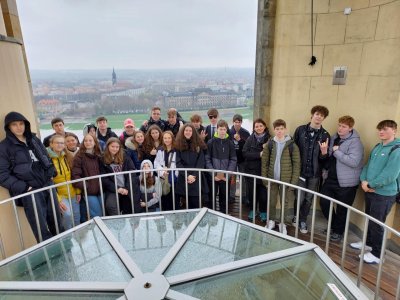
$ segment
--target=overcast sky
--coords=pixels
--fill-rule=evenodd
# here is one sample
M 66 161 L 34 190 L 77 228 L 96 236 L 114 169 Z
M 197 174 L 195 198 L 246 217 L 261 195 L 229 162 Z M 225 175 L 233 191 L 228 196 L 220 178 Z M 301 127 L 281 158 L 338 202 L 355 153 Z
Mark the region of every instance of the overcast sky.
M 257 0 L 33 0 L 17 0 L 20 18 L 30 69 L 106 69 L 114 67 L 120 69 L 200 68 L 215 67 L 254 67 L 255 61 Z

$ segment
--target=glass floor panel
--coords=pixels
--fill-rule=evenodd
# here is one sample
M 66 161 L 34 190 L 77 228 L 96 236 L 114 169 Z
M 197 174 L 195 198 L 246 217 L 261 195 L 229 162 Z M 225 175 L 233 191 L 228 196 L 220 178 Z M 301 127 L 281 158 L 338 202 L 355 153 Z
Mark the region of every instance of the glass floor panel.
M 65 300 L 69 299 L 92 300 L 99 299 L 104 300 L 109 300 L 116 299 L 124 295 L 121 293 L 100 293 L 70 292 L 36 292 L 28 291 L 30 292 L 12 291 L 6 292 L 2 291 L 0 294 L 0 300 L 18 300 L 22 299 L 39 300 L 47 300 L 56 299 Z
M 128 282 L 132 277 L 120 260 L 103 234 L 94 222 L 90 224 L 66 235 L 55 241 L 31 252 L 24 256 L 16 259 L 0 267 L 0 281 L 98 281 L 121 282 Z
M 143 273 L 152 272 L 192 221 L 198 213 L 198 211 L 182 212 L 178 212 L 169 214 L 159 215 L 137 216 L 129 218 L 117 219 L 103 219 L 104 222 L 141 270 Z
M 316 299 L 337 300 L 337 297 L 326 284 L 333 283 L 347 299 L 355 299 L 318 257 L 313 250 L 305 253 L 233 271 L 226 273 L 171 287 L 173 290 L 201 299 L 244 299 L 248 300 L 281 299 L 290 299 L 303 300 Z
M 231 220 L 208 212 L 203 218 L 195 230 L 166 271 L 165 275 L 170 276 L 202 269 L 209 267 L 269 253 L 298 246 L 300 244 L 278 237 Z

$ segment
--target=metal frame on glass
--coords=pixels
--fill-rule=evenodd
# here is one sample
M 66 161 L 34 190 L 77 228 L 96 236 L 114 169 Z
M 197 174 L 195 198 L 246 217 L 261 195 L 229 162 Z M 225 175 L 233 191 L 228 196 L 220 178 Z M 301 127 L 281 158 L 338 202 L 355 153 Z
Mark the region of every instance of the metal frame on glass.
M 197 299 L 173 290 L 173 285 L 187 282 L 232 271 L 235 270 L 264 263 L 310 251 L 314 251 L 335 275 L 340 282 L 358 299 L 365 297 L 358 289 L 330 259 L 324 252 L 315 245 L 275 232 L 269 230 L 265 228 L 248 222 L 243 221 L 222 213 L 203 208 L 191 211 L 200 211 L 177 241 L 160 262 L 153 273 L 161 276 L 176 257 L 189 238 L 207 213 L 229 220 L 268 234 L 297 243 L 300 245 L 287 249 L 243 259 L 236 261 L 177 275 L 165 278 L 171 286 L 163 297 L 170 299 Z M 31 252 L 60 239 L 67 235 L 93 223 L 98 227 L 124 265 L 133 277 L 132 281 L 145 275 L 142 272 L 104 222 L 103 220 L 119 218 L 142 217 L 146 218 L 150 216 L 172 214 L 183 214 L 188 211 L 177 211 L 173 212 L 160 212 L 128 215 L 116 217 L 97 217 L 85 223 L 75 227 L 42 243 L 39 244 L 1 262 L 0 267 Z M 15 291 L 29 291 L 86 292 L 124 292 L 130 283 L 119 282 L 26 282 L 4 281 L 0 283 L 0 290 Z M 125 295 L 119 299 L 128 299 Z

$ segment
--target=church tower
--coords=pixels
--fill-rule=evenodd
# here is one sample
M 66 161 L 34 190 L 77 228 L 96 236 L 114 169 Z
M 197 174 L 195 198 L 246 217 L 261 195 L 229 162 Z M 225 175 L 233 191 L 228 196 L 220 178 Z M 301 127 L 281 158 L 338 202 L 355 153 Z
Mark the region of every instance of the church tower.
M 117 77 L 114 69 L 113 67 L 112 78 L 112 85 L 115 86 L 117 82 Z

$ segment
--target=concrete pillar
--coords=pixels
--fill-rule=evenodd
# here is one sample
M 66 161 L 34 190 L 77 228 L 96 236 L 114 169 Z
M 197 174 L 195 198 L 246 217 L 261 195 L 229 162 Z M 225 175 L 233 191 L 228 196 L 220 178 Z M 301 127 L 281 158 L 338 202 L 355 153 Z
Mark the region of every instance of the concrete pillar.
M 28 78 L 28 74 L 25 55 L 23 48 L 22 39 L 16 39 L 22 37 L 20 30 L 18 15 L 16 12 L 16 5 L 15 0 L 0 0 L 1 7 L 0 24 L 0 34 L 5 33 L 6 37 L 0 39 L 0 101 L 1 105 L 0 118 L 0 139 L 5 138 L 4 125 L 4 118 L 7 113 L 11 111 L 18 111 L 27 117 L 30 120 L 33 133 L 38 131 L 38 125 L 34 108 L 30 82 Z M 4 245 L 5 250 L 7 257 L 21 251 L 13 207 L 9 204 L 4 204 L 0 206 L 0 232 Z M 36 243 L 22 208 L 18 208 L 17 211 L 22 225 L 25 247 L 28 247 Z M 7 189 L 0 188 L 0 200 L 8 199 L 9 195 Z M 1 32 L 2 28 L 6 28 L 5 32 Z M 10 33 L 17 36 L 10 36 Z

